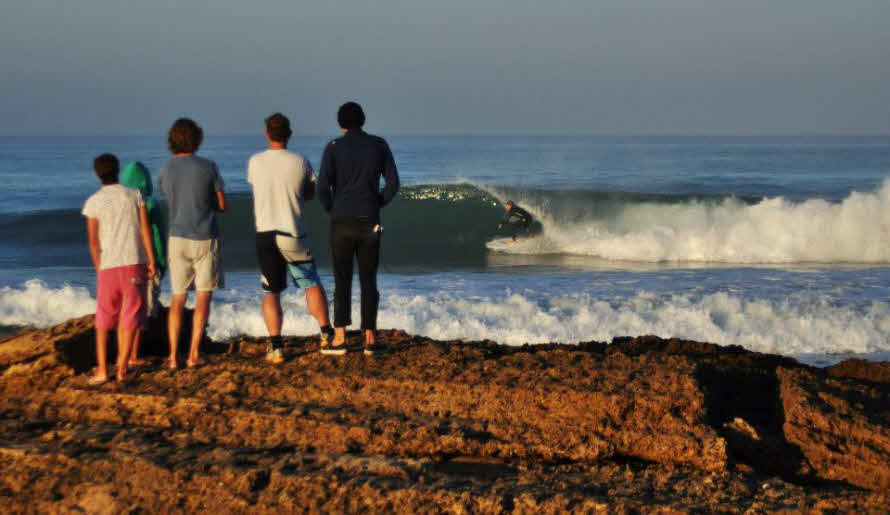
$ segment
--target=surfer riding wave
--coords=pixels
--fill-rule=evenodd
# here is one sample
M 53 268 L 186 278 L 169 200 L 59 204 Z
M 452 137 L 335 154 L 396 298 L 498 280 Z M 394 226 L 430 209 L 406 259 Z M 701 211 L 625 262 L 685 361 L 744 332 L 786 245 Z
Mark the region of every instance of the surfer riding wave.
M 497 230 L 501 230 L 506 226 L 511 228 L 512 232 L 512 240 L 515 242 L 519 233 L 525 236 L 531 235 L 531 230 L 534 219 L 530 213 L 516 204 L 512 200 L 508 200 L 504 206 L 507 212 L 504 218 L 497 226 Z M 515 217 L 516 221 L 512 221 Z

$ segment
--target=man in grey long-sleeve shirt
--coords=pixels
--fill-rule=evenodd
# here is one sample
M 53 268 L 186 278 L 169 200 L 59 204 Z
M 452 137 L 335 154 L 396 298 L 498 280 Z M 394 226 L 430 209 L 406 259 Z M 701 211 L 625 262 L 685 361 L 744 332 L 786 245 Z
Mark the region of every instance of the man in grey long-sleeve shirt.
M 379 300 L 376 282 L 381 234 L 380 209 L 392 200 L 399 188 L 399 178 L 391 151 L 383 138 L 368 134 L 362 130 L 366 116 L 356 102 L 347 102 L 338 109 L 338 121 L 345 135 L 330 142 L 324 150 L 318 184 L 318 194 L 321 204 L 331 215 L 331 242 L 333 271 L 335 276 L 334 313 L 335 336 L 331 344 L 321 350 L 323 354 L 341 355 L 346 352 L 345 329 L 351 322 L 351 285 L 353 273 L 353 259 L 357 257 L 361 290 L 361 327 L 364 332 L 364 354 L 372 354 L 378 349 L 376 341 L 376 322 Z M 381 175 L 385 180 L 385 186 L 381 193 L 379 186 Z

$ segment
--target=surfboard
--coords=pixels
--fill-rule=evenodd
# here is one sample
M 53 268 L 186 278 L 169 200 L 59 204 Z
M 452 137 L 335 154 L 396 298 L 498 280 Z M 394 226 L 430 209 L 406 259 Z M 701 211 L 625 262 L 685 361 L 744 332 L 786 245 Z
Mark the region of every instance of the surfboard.
M 486 243 L 486 247 L 490 250 L 497 252 L 507 252 L 509 248 L 518 243 L 510 237 L 505 237 L 503 238 L 496 238 Z

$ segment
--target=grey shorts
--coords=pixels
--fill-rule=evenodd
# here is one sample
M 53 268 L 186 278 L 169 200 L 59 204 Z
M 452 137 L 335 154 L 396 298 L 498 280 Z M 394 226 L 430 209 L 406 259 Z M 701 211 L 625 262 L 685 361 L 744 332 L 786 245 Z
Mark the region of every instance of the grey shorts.
M 219 252 L 219 238 L 204 240 L 193 240 L 179 237 L 171 236 L 168 243 L 168 269 L 171 280 L 171 290 L 174 295 L 183 294 L 193 286 L 199 292 L 215 290 L 224 286 L 224 279 Z

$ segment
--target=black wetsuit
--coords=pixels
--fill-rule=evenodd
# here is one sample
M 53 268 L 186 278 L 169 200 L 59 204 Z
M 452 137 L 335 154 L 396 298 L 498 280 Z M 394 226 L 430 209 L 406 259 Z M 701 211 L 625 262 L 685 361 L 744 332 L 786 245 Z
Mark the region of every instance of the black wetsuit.
M 514 204 L 507 212 L 501 224 L 503 227 L 510 223 L 512 218 L 517 218 L 516 222 L 513 224 L 516 228 L 528 233 L 533 219 L 532 215 L 527 211 L 520 207 Z M 515 240 L 516 235 L 519 231 L 516 231 L 513 236 Z

